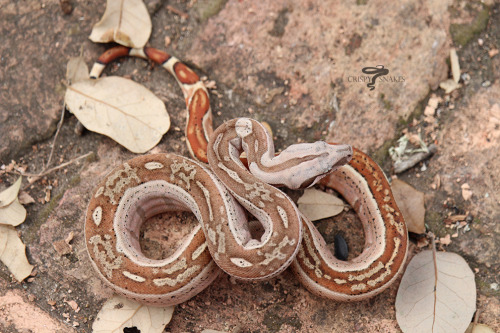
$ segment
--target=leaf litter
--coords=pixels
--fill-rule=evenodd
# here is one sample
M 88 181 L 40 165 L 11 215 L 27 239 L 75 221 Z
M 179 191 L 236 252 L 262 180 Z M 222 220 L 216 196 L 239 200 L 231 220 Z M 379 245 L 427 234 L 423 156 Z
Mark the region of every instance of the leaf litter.
M 114 42 L 128 47 L 137 48 L 144 47 L 150 36 L 152 29 L 152 22 L 146 7 L 142 0 L 107 0 L 105 13 L 99 22 L 95 24 L 89 37 L 93 42 L 104 43 Z
M 432 250 L 423 251 L 413 257 L 402 278 L 396 298 L 396 317 L 399 325 L 403 332 L 464 332 L 469 325 L 476 309 L 476 287 L 474 274 L 464 259 L 457 254 L 449 252 L 437 252 L 432 241 Z
M 165 104 L 149 90 L 143 86 L 133 81 L 121 77 L 111 76 L 98 79 L 90 79 L 79 81 L 68 87 L 65 97 L 65 102 L 68 108 L 87 129 L 108 136 L 134 153 L 145 153 L 157 144 L 170 127 L 170 118 L 166 110 Z
M 298 208 L 302 214 L 304 214 L 309 220 L 314 221 L 334 216 L 340 214 L 344 209 L 344 202 L 339 198 L 331 194 L 315 189 L 306 189 L 303 194 L 298 200 Z
M 24 222 L 27 213 L 25 208 L 19 202 L 18 196 L 22 181 L 22 177 L 19 177 L 15 183 L 4 191 L 0 192 L 0 201 L 2 205 L 0 208 L 0 260 L 4 263 L 15 278 L 20 282 L 30 275 L 34 267 L 28 262 L 25 251 L 25 246 L 22 242 L 15 228 L 14 227 Z
M 159 307 L 147 306 L 125 298 L 121 296 L 116 296 L 106 301 L 97 316 L 92 327 L 94 333 L 122 333 L 126 327 L 135 327 L 142 333 L 161 333 L 170 321 L 174 310 L 174 306 L 168 307 Z

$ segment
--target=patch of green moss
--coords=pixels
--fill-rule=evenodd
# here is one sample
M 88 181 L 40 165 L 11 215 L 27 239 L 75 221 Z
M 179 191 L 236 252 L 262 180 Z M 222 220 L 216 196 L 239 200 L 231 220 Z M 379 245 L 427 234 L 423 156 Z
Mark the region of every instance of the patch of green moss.
M 425 215 L 425 222 L 428 230 L 432 231 L 436 236 L 437 237 L 444 237 L 447 233 L 444 226 L 444 222 L 442 224 L 443 218 L 439 212 L 435 211 L 426 210 Z
M 201 0 L 197 2 L 195 6 L 195 10 L 197 10 L 200 21 L 203 22 L 207 21 L 209 18 L 214 16 L 218 14 L 224 7 L 227 2 L 227 0 Z
M 368 0 L 356 0 L 356 5 L 366 5 L 368 2 Z
M 391 102 L 387 99 L 386 100 L 385 95 L 386 94 L 380 93 L 379 98 L 382 103 L 385 110 L 391 110 L 393 106 Z
M 476 281 L 477 289 L 480 290 L 481 293 L 486 295 L 489 296 L 500 297 L 500 290 L 496 290 L 496 291 L 492 289 L 489 282 L 485 281 L 479 277 L 476 276 Z
M 490 13 L 489 8 L 485 6 L 478 14 L 471 24 L 450 24 L 450 33 L 454 42 L 456 45 L 465 46 L 473 37 L 481 32 L 486 29 L 489 19 Z
M 78 35 L 81 31 L 80 26 L 76 24 L 72 25 L 71 25 L 67 31 L 67 36 L 73 36 Z
M 79 174 L 74 175 L 71 179 L 70 179 L 68 183 L 69 185 L 69 187 L 73 187 L 78 185 L 81 181 L 81 178 Z
M 301 329 L 302 325 L 297 315 L 287 317 L 283 317 L 283 310 L 281 306 L 276 306 L 271 308 L 266 312 L 264 316 L 263 323 L 267 328 L 267 332 L 273 333 L 275 332 L 279 332 L 282 325 L 286 324 L 297 329 Z
M 33 223 L 33 227 L 28 228 L 24 234 L 23 232 L 23 238 L 27 244 L 34 242 L 38 239 L 39 235 L 38 233 L 40 229 L 41 225 L 43 225 L 46 221 L 52 212 L 58 204 L 63 195 L 64 191 L 61 192 L 53 196 L 49 202 L 45 206 L 38 214 L 36 219 L 34 219 Z
M 412 112 L 405 118 L 401 117 L 399 118 L 397 126 L 399 131 L 400 131 L 404 128 L 406 128 L 409 124 L 413 122 L 414 119 L 419 119 L 422 115 L 429 99 L 431 92 L 429 91 L 427 95 L 421 100 L 419 101 Z
M 395 145 L 397 141 L 398 140 L 394 138 L 392 139 L 386 140 L 379 148 L 370 154 L 370 155 L 375 162 L 380 166 L 384 167 L 390 161 L 389 150 L 390 147 Z

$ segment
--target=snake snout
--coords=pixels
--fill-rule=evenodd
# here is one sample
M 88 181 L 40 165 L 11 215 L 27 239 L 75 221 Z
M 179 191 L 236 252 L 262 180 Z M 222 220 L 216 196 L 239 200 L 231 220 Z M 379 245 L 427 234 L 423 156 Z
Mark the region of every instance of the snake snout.
M 344 144 L 334 145 L 330 144 L 330 147 L 332 150 L 330 155 L 332 156 L 333 162 L 331 170 L 332 171 L 343 165 L 347 164 L 352 158 L 353 154 L 353 150 L 352 146 Z

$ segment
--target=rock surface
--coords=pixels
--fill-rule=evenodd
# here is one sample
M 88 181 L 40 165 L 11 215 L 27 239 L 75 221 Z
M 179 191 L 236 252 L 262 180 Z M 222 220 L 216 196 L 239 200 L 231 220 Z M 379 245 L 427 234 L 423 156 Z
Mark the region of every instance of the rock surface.
M 298 1 L 218 1 L 170 2 L 146 1 L 154 24 L 150 44 L 186 60 L 199 73 L 215 81 L 217 88 L 210 96 L 216 125 L 236 116 L 249 116 L 270 123 L 279 149 L 299 141 L 325 139 L 352 144 L 374 155 L 390 176 L 391 170 L 387 150 L 404 133 L 421 136 L 426 143 L 438 145 L 438 154 L 399 176 L 426 195 L 426 224 L 439 238 L 451 234 L 451 244 L 439 248 L 463 255 L 477 275 L 479 321 L 500 331 L 498 259 L 499 230 L 500 138 L 500 56 L 494 52 L 500 48 L 500 5 L 454 1 L 406 0 L 395 4 L 379 0 L 350 2 Z M 37 202 L 28 206 L 28 220 L 17 228 L 26 246 L 30 262 L 36 265 L 35 276 L 19 285 L 0 264 L 0 294 L 33 314 L 34 318 L 49 318 L 65 331 L 88 332 L 99 309 L 111 293 L 92 271 L 84 244 L 83 224 L 86 207 L 93 187 L 110 169 L 134 156 L 108 138 L 88 132 L 81 136 L 74 135 L 75 118 L 68 114 L 55 147 L 52 167 L 91 151 L 95 158 L 76 162 L 46 176 L 25 189 Z M 0 102 L 0 167 L 0 189 L 10 185 L 18 176 L 7 171 L 11 160 L 31 174 L 41 171 L 50 153 L 53 135 L 63 105 L 65 65 L 69 57 L 78 55 L 83 44 L 83 55 L 89 66 L 107 46 L 94 45 L 87 38 L 104 11 L 104 2 L 72 1 L 72 12 L 54 0 L 41 3 L 0 1 Z M 348 305 L 315 297 L 305 290 L 288 270 L 277 278 L 261 283 L 243 283 L 223 275 L 197 297 L 177 307 L 166 332 L 199 332 L 207 328 L 225 331 L 256 332 L 399 332 L 393 308 L 398 282 L 376 298 Z M 182 95 L 174 80 L 163 71 L 141 60 L 127 59 L 108 66 L 107 75 L 127 76 L 145 85 L 167 103 L 173 126 L 153 152 L 172 151 L 188 156 L 183 131 L 186 116 Z M 336 233 L 342 232 L 354 254 L 361 252 L 363 236 L 352 210 L 336 219 L 317 223 L 327 239 L 333 239 Z M 462 68 L 462 87 L 447 96 L 436 87 L 448 77 L 449 47 L 456 46 Z M 366 82 L 354 82 L 364 67 L 385 66 L 394 82 L 375 81 L 375 90 L 369 90 Z M 31 323 L 13 325 L 8 312 L 1 312 L 0 331 L 8 333 L 36 330 Z M 450 34 L 450 24 L 473 25 L 472 37 L 463 45 Z M 465 215 L 469 230 L 444 227 L 447 216 Z M 433 114 L 427 116 L 422 112 L 432 94 L 439 102 Z M 65 240 L 72 231 L 71 250 L 59 251 L 52 245 Z M 473 196 L 466 200 L 461 193 L 464 183 L 469 186 Z M 158 237 L 150 242 L 161 249 L 167 242 Z M 420 250 L 412 243 L 411 254 Z M 74 311 L 75 302 L 81 311 Z

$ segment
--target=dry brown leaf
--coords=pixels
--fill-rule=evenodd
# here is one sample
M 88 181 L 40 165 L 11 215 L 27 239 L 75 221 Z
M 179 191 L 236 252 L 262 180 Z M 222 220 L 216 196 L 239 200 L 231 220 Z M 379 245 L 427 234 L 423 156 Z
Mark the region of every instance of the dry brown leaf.
M 495 331 L 489 327 L 483 324 L 477 324 L 471 323 L 465 332 L 466 333 L 495 333 Z
M 80 309 L 79 305 L 75 302 L 77 301 L 71 300 L 65 300 L 65 304 L 66 302 L 77 314 L 80 310 Z
M 11 203 L 7 206 L 0 208 L 0 224 L 10 225 L 12 226 L 16 226 L 24 222 L 26 218 L 27 214 L 26 209 L 22 206 L 17 198 Z
M 488 51 L 489 57 L 492 58 L 499 53 L 499 50 L 497 49 L 490 49 L 492 50 Z
M 10 187 L 1 192 L 0 193 L 0 208 L 6 206 L 10 204 L 17 198 L 20 188 L 22 181 L 22 177 L 19 177 Z
M 403 181 L 398 179 L 393 179 L 391 186 L 396 202 L 402 213 L 407 225 L 409 231 L 417 234 L 421 234 L 425 233 L 425 217 L 424 194 Z
M 443 245 L 447 245 L 451 244 L 451 236 L 452 235 L 448 234 L 444 237 L 439 238 L 439 243 Z
M 454 82 L 458 84 L 458 83 L 460 79 L 460 68 L 458 56 L 455 49 L 453 48 L 451 49 L 450 50 L 450 58 L 452 73 L 452 75 Z
M 88 67 L 83 58 L 84 57 L 74 57 L 69 59 L 67 66 L 66 76 L 66 80 L 71 84 L 89 78 L 89 71 Z
M 129 327 L 135 327 L 142 333 L 161 333 L 172 318 L 174 307 L 149 307 L 127 299 L 121 296 L 114 296 L 105 303 L 99 312 L 93 324 L 93 333 L 114 333 L 123 332 L 124 328 Z
M 473 272 L 463 258 L 455 253 L 441 252 L 436 252 L 436 263 L 434 260 L 433 251 L 427 250 L 416 255 L 408 265 L 400 284 L 396 299 L 396 317 L 399 325 L 404 332 L 464 332 L 469 324 L 476 308 L 476 286 Z
M 467 200 L 471 199 L 471 198 L 473 194 L 472 190 L 470 188 L 469 184 L 465 183 L 461 186 L 462 191 L 462 195 L 463 199 L 467 201 Z
M 0 260 L 7 266 L 9 270 L 19 282 L 20 282 L 30 275 L 34 266 L 29 263 L 26 257 L 25 250 L 25 246 L 20 239 L 14 227 L 0 224 Z
M 150 36 L 152 29 L 152 25 L 150 17 L 146 7 L 142 0 L 107 0 L 105 13 L 99 22 L 95 24 L 89 37 L 94 42 L 103 43 L 114 42 L 128 47 L 137 48 L 142 48 L 147 42 Z
M 444 90 L 445 90 L 445 93 L 448 94 L 450 93 L 461 86 L 460 84 L 456 82 L 452 79 L 448 79 L 442 82 L 441 82 L 439 86 Z
M 34 199 L 28 192 L 24 191 L 20 191 L 18 196 L 19 202 L 23 205 L 32 204 L 30 203 L 35 203 L 35 201 Z
M 342 200 L 335 196 L 316 189 L 306 189 L 303 194 L 298 201 L 298 208 L 309 220 L 313 221 L 334 216 L 342 212 L 344 208 L 344 204 Z
M 65 102 L 69 109 L 87 129 L 110 137 L 134 153 L 143 153 L 154 147 L 168 130 L 170 126 L 170 119 L 163 102 L 145 87 L 125 78 L 111 76 L 94 80 L 83 80 L 68 87 L 65 97 Z
M 440 188 L 441 183 L 441 179 L 439 174 L 436 174 L 433 179 L 433 183 L 430 185 L 432 189 L 434 189 L 435 190 Z
M 444 225 L 449 225 L 457 223 L 455 222 L 465 221 L 465 220 L 467 217 L 467 215 L 452 215 L 447 217 L 442 221 L 446 224 Z

